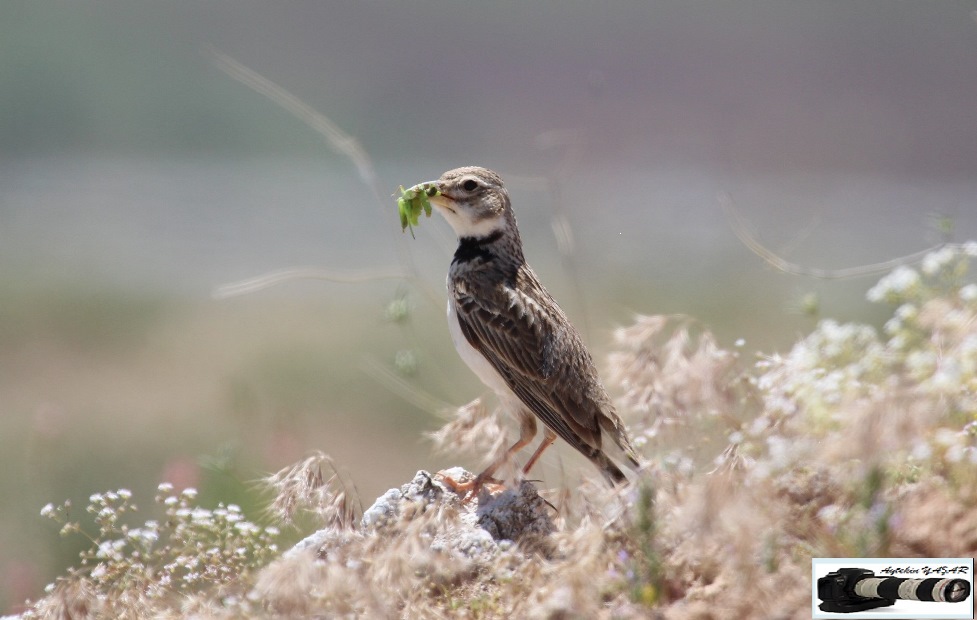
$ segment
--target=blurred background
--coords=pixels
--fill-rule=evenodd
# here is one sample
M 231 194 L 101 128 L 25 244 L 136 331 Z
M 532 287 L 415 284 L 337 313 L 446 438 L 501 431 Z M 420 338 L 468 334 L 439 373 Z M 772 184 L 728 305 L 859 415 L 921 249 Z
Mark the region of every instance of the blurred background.
M 202 503 L 237 502 L 255 519 L 262 505 L 250 483 L 318 448 L 332 455 L 356 483 L 365 503 L 419 470 L 478 463 L 459 456 L 434 455 L 422 434 L 442 425 L 437 407 L 462 405 L 485 391 L 455 355 L 445 327 L 443 281 L 454 243 L 442 220 L 422 220 L 415 239 L 401 233 L 393 198 L 381 202 L 350 160 L 298 119 L 216 67 L 216 49 L 294 93 L 356 139 L 373 161 L 382 196 L 460 165 L 481 164 L 500 171 L 510 187 L 530 262 L 582 331 L 602 366 L 615 329 L 638 313 L 685 313 L 716 333 L 727 348 L 743 338 L 745 355 L 784 350 L 822 316 L 878 323 L 887 311 L 863 300 L 874 279 L 818 280 L 774 272 L 736 238 L 716 198 L 724 194 L 769 248 L 804 266 L 835 270 L 909 255 L 943 240 L 977 238 L 977 3 L 860 1 L 682 2 L 458 2 L 181 0 L 166 2 L 12 0 L 0 9 L 0 609 L 13 609 L 73 562 L 81 542 L 59 540 L 56 527 L 37 515 L 43 504 L 71 498 L 80 509 L 93 492 L 129 487 L 146 510 L 159 481 L 200 488 Z M 216 300 L 211 293 L 223 284 L 302 264 L 342 273 L 406 270 L 411 278 L 292 282 L 244 296 Z M 576 456 L 553 450 L 537 472 L 550 481 Z

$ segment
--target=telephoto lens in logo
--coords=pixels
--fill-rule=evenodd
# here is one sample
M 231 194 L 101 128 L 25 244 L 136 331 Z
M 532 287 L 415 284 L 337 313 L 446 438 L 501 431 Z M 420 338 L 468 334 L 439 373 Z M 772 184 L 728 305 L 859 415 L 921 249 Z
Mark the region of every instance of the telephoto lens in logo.
M 818 579 L 817 584 L 818 598 L 823 601 L 819 606 L 822 611 L 846 613 L 862 611 L 892 605 L 898 600 L 931 601 L 941 603 L 965 602 L 971 592 L 971 586 L 968 581 L 956 578 L 936 578 L 916 579 L 889 577 L 876 577 L 871 570 L 859 568 L 841 568 Z

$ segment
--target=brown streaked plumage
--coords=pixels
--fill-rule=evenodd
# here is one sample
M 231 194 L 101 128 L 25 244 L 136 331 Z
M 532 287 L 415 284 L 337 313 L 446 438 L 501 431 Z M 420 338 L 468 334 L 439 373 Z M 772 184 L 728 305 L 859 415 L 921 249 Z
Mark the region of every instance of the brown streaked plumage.
M 435 183 L 440 193 L 430 201 L 452 227 L 460 239 L 447 277 L 449 330 L 461 357 L 488 387 L 492 388 L 507 407 L 514 411 L 520 422 L 520 438 L 501 459 L 490 465 L 468 487 L 478 488 L 504 462 L 530 442 L 535 435 L 537 417 L 546 427 L 543 440 L 522 471 L 525 475 L 557 435 L 591 460 L 612 483 L 624 481 L 624 474 L 605 452 L 607 438 L 621 451 L 628 464 L 637 468 L 638 462 L 626 432 L 600 380 L 593 361 L 577 331 L 525 261 L 519 233 L 506 188 L 498 174 L 481 167 L 465 167 L 446 172 Z

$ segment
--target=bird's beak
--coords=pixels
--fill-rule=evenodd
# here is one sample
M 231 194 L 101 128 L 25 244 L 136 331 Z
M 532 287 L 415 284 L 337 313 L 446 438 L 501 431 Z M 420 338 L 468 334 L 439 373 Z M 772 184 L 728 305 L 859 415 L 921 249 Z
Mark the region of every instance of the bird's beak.
M 443 208 L 453 208 L 452 206 L 454 202 L 452 199 L 447 196 L 442 194 L 437 195 L 429 198 L 430 203 L 436 207 Z
M 436 181 L 434 181 L 429 183 L 438 189 L 438 194 L 429 198 L 432 205 L 439 208 L 451 211 L 455 211 L 455 200 L 448 195 L 442 193 L 442 184 Z

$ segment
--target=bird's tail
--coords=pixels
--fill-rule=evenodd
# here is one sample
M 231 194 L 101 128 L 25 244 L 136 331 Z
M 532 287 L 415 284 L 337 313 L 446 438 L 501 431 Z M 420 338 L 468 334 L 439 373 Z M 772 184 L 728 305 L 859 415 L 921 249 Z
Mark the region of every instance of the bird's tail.
M 600 470 L 603 475 L 613 487 L 626 482 L 627 478 L 620 468 L 603 452 L 598 451 L 590 458 Z
M 618 452 L 614 455 L 623 458 L 631 469 L 636 472 L 642 467 L 638 456 L 630 441 L 627 432 L 624 427 L 619 418 L 615 417 L 607 416 L 601 420 L 601 425 L 614 444 L 611 451 Z

